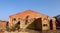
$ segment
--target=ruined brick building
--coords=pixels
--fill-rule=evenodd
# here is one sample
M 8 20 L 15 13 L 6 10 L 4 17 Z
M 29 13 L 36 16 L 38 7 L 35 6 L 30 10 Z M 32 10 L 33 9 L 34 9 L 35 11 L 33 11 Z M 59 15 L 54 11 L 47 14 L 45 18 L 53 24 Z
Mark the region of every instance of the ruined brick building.
M 4 33 L 4 30 L 5 32 L 8 26 L 8 21 L 0 20 L 0 33 Z
M 40 30 L 56 30 L 56 22 L 54 18 L 50 18 L 49 16 L 36 12 L 32 10 L 26 10 L 26 11 L 15 14 L 14 14 L 10 16 L 9 17 L 9 28 L 14 27 L 12 26 L 16 26 L 16 28 L 23 29 L 27 29 Z
M 6 21 L 0 20 L 0 29 L 6 29 L 8 24 L 8 21 Z

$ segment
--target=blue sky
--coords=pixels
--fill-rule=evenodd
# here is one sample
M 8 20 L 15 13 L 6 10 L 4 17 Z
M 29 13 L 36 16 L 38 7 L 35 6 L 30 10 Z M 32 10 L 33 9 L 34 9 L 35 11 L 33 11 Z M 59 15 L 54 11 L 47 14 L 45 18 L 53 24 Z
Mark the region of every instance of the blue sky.
M 55 16 L 60 14 L 60 0 L 0 0 L 0 20 L 8 20 L 9 16 L 16 13 L 21 12 L 23 12 L 25 10 L 29 10 L 30 9 L 35 11 L 38 12 L 45 14 L 51 17 Z

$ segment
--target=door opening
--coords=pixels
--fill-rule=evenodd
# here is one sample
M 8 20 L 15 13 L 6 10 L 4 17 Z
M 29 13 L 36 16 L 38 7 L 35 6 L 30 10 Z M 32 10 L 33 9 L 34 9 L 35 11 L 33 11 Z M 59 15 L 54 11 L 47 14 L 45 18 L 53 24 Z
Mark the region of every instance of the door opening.
M 52 21 L 52 20 L 50 20 L 50 27 L 51 31 L 53 28 L 52 24 L 53 26 Z
M 18 21 L 18 29 L 20 29 L 20 21 Z

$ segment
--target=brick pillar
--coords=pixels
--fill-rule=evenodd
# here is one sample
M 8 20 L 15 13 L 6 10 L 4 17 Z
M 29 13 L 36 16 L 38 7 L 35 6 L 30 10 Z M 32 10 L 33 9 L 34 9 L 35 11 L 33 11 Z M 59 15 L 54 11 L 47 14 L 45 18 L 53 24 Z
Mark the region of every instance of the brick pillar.
M 46 17 L 45 20 L 43 17 L 42 22 L 42 30 L 50 30 L 49 21 Z M 44 27 L 44 25 L 45 25 L 45 26 Z
M 52 26 L 53 30 L 56 30 L 56 19 L 54 18 L 52 18 L 52 24 L 53 28 Z

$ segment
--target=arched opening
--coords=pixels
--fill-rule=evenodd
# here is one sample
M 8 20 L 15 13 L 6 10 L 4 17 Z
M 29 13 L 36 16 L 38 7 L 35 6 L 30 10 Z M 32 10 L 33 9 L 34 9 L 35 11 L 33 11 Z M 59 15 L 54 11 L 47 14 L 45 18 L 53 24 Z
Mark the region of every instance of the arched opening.
M 52 20 L 50 20 L 50 27 L 51 31 L 53 28 L 52 24 L 53 26 L 52 21 Z
M 15 28 L 20 29 L 20 22 L 19 20 L 17 24 L 15 24 Z
M 20 22 L 19 20 L 17 24 L 19 25 L 17 25 L 19 30 L 20 28 Z
M 26 16 L 25 25 L 27 25 L 29 16 Z

